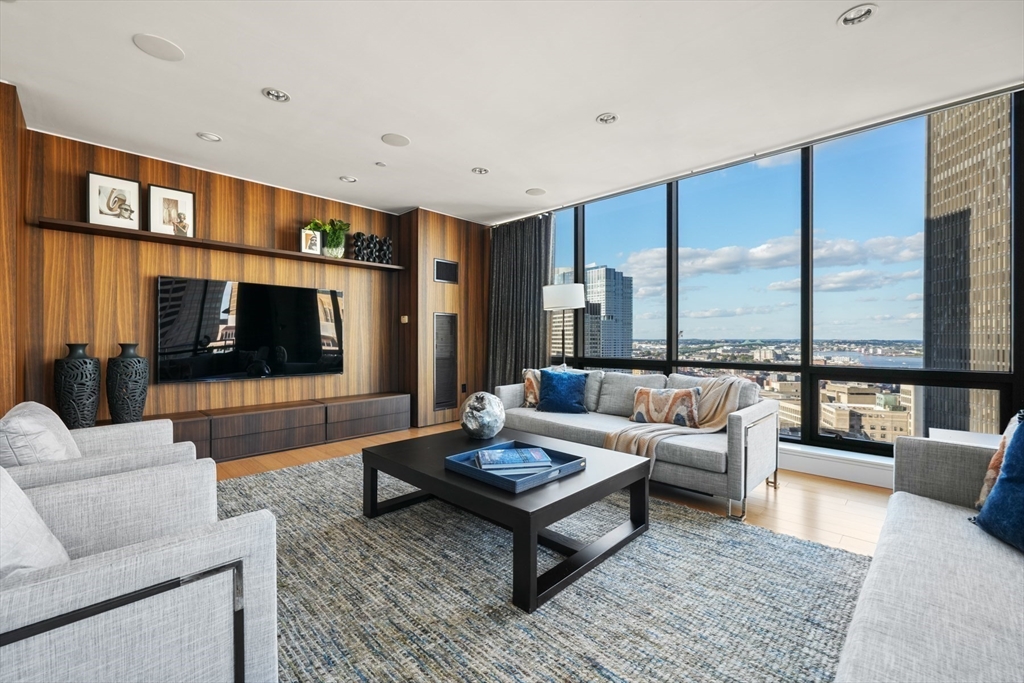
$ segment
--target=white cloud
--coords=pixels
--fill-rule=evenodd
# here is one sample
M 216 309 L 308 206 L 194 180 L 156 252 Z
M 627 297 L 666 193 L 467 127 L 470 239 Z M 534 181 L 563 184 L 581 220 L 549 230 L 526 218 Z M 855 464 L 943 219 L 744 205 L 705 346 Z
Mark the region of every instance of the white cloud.
M 893 274 L 874 270 L 861 269 L 857 270 L 826 274 L 817 276 L 814 281 L 814 291 L 831 292 L 854 291 L 869 289 L 875 289 L 891 285 L 904 280 L 920 277 L 922 271 L 916 270 Z M 800 289 L 800 279 L 769 283 L 768 289 L 774 291 L 795 291 Z
M 708 274 L 738 274 L 756 270 L 769 270 L 799 266 L 801 253 L 799 234 L 768 239 L 756 247 L 726 246 L 715 249 L 679 247 L 679 277 L 683 279 Z M 816 267 L 864 265 L 871 262 L 887 264 L 915 261 L 923 259 L 923 231 L 907 237 L 879 237 L 860 242 L 847 238 L 825 239 L 815 238 L 814 263 Z M 664 297 L 667 262 L 667 248 L 659 247 L 629 253 L 617 269 L 632 278 L 635 298 Z M 818 291 L 848 291 L 830 285 L 822 287 L 820 282 L 844 278 L 844 273 L 818 275 Z M 790 281 L 790 287 L 775 282 L 771 288 L 782 291 L 799 289 L 799 281 Z M 874 274 L 878 271 L 850 271 Z
M 656 297 L 664 297 L 666 289 L 664 285 L 656 286 L 644 286 L 636 287 L 634 284 L 634 299 L 640 299 Z
M 794 306 L 795 304 L 791 302 L 784 302 L 779 304 L 748 307 L 728 308 L 716 308 L 694 311 L 684 310 L 679 312 L 680 318 L 708 318 L 735 317 L 751 315 L 774 313 L 780 310 Z
M 879 297 L 869 296 L 862 297 L 857 297 L 855 301 L 862 302 L 875 302 L 879 301 Z
M 816 266 L 845 266 L 860 265 L 873 261 L 884 263 L 900 263 L 923 259 L 924 237 L 923 231 L 904 237 L 895 237 L 891 236 L 872 238 L 862 242 L 846 238 L 826 239 L 815 239 L 813 258 Z
M 913 293 L 906 296 L 905 299 L 907 301 L 919 301 L 924 299 L 923 294 L 919 293 Z
M 909 313 L 901 316 L 895 316 L 890 314 L 886 314 L 869 316 L 869 319 L 876 322 L 890 322 L 893 324 L 905 324 L 923 318 L 923 314 L 919 313 Z

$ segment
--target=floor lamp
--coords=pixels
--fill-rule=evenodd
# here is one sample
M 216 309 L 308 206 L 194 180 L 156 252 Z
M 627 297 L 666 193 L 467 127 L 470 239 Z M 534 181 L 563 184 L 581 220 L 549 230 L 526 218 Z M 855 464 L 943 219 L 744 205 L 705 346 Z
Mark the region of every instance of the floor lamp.
M 585 308 L 585 285 L 577 283 L 543 286 L 543 306 L 545 311 L 561 311 L 562 317 L 562 343 L 561 347 L 563 358 L 562 366 L 566 366 L 565 331 L 565 311 Z

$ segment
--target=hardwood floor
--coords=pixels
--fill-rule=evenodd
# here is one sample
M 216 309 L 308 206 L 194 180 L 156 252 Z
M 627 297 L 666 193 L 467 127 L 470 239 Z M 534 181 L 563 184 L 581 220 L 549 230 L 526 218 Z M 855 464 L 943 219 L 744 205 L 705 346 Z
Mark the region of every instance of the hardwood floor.
M 785 470 L 779 470 L 779 489 L 768 488 L 762 483 L 749 498 L 746 522 L 782 533 L 867 555 L 873 554 L 891 490 Z M 331 458 L 360 453 L 363 447 L 432 434 L 459 428 L 458 422 L 422 428 L 415 428 L 227 462 L 218 464 L 218 480 L 265 472 Z M 651 496 L 718 514 L 726 515 L 726 504 L 719 499 L 687 492 L 656 483 L 651 483 Z

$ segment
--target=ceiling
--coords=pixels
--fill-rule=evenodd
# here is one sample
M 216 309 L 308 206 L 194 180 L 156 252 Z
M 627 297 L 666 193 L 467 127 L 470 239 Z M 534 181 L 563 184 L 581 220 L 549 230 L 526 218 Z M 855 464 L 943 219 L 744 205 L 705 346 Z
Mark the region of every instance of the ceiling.
M 837 27 L 836 19 L 857 0 L 806 2 L 276 2 L 50 2 L 0 1 L 0 79 L 17 86 L 29 128 L 395 213 L 418 206 L 486 224 L 569 205 L 1024 81 L 1024 0 L 924 2 L 876 0 L 878 15 L 855 27 Z M 133 46 L 134 33 L 154 33 L 178 44 L 187 56 L 179 62 L 158 61 Z M 260 94 L 268 86 L 290 92 L 292 102 L 275 104 Z M 389 131 L 409 136 L 413 144 L 398 149 L 380 141 Z M 224 137 L 220 144 L 200 141 L 197 131 L 212 131 Z M 594 122 L 605 111 L 621 117 L 613 126 Z M 535 186 L 548 191 L 543 197 L 524 194 Z M 486 176 L 469 172 L 476 165 L 491 169 Z M 340 175 L 355 176 L 358 183 L 341 183 Z

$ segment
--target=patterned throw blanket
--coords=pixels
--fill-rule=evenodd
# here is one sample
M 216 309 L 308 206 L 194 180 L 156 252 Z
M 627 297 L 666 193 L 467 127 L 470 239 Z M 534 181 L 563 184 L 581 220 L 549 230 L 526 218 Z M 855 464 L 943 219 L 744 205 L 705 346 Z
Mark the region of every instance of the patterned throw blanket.
M 609 434 L 605 437 L 604 448 L 647 457 L 651 460 L 651 467 L 653 471 L 656 448 L 661 441 L 674 436 L 717 432 L 726 427 L 729 414 L 738 410 L 740 392 L 744 379 L 735 376 L 727 375 L 699 382 L 701 389 L 700 398 L 697 404 L 698 427 L 694 428 L 668 424 L 638 423 Z

